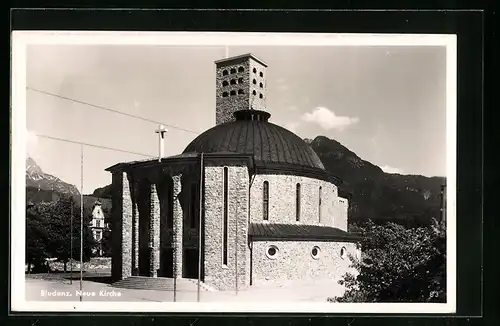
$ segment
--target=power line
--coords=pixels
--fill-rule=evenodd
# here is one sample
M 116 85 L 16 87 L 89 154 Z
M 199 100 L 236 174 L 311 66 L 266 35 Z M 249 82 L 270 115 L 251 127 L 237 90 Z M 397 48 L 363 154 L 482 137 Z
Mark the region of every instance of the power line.
M 116 110 L 102 106 L 93 104 L 86 102 L 74 99 L 53 93 L 29 87 L 26 87 L 26 89 L 43 94 L 74 102 L 80 104 L 88 106 L 106 111 L 118 114 L 137 119 L 157 124 L 161 124 L 169 127 L 175 129 L 199 135 L 199 132 L 179 127 L 173 125 L 167 124 L 163 122 L 145 118 L 131 114 Z
M 54 137 L 46 135 L 37 134 L 36 136 L 49 139 L 65 142 L 82 145 L 97 148 L 109 150 L 113 151 L 127 153 L 142 156 L 154 158 L 157 157 L 152 155 L 136 152 L 120 149 L 109 147 L 98 145 L 87 143 L 72 140 L 61 138 Z

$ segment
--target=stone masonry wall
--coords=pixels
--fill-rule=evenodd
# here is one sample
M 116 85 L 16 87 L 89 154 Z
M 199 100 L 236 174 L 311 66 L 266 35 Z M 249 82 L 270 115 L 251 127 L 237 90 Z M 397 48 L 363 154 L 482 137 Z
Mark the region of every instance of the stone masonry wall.
M 204 265 L 205 277 L 205 283 L 221 290 L 232 290 L 236 288 L 236 282 L 241 290 L 249 285 L 248 273 L 248 213 L 247 209 L 248 201 L 248 171 L 246 166 L 228 166 L 228 256 L 227 265 L 223 265 L 223 166 L 205 166 L 205 261 Z
M 347 272 L 356 272 L 351 266 L 351 261 L 348 255 L 356 256 L 356 244 L 347 242 L 300 241 L 256 241 L 252 243 L 253 247 L 252 254 L 252 284 L 257 285 L 271 281 L 279 284 L 288 281 L 298 280 L 303 281 L 314 280 L 339 279 Z M 279 249 L 273 260 L 267 256 L 267 250 L 272 245 Z M 313 258 L 311 251 L 316 245 L 319 249 L 319 255 L 317 259 Z M 347 253 L 345 258 L 341 258 L 341 248 L 346 247 Z
M 266 103 L 267 85 L 266 78 L 267 80 L 267 68 L 258 62 L 254 60 L 250 60 L 249 65 L 250 63 L 250 92 L 249 99 L 250 107 L 257 110 L 261 110 L 266 111 L 267 107 Z M 255 84 L 252 82 L 255 78 Z M 254 72 L 253 70 L 257 70 Z
M 156 277 L 159 269 L 160 261 L 160 242 L 159 244 L 160 236 L 160 206 L 157 189 L 155 184 L 150 184 L 150 215 L 151 221 L 149 225 L 150 229 L 149 232 L 150 238 L 149 242 L 150 254 L 150 268 L 149 273 L 150 277 Z
M 112 263 L 111 267 L 112 279 L 116 281 L 121 279 L 122 259 L 121 255 L 122 249 L 121 237 L 122 235 L 122 225 L 121 221 L 122 217 L 122 176 L 120 171 L 119 171 L 112 174 L 112 204 L 111 211 L 112 231 L 111 235 L 112 251 Z
M 315 225 L 319 224 L 327 226 L 332 226 L 347 231 L 347 206 L 339 204 L 339 199 L 345 200 L 339 197 L 337 188 L 334 184 L 321 180 L 305 177 L 289 175 L 280 175 L 263 174 L 256 175 L 251 187 L 251 198 L 250 202 L 251 222 L 256 223 L 263 223 L 263 184 L 266 180 L 269 184 L 269 223 L 281 223 L 292 224 L 296 223 L 296 184 L 300 183 L 301 204 L 300 223 L 311 225 Z M 319 214 L 319 186 L 321 189 L 321 217 Z
M 126 173 L 120 171 L 113 173 L 112 179 L 114 191 L 112 201 L 113 228 L 112 239 L 113 249 L 112 272 L 112 278 L 116 280 L 122 279 L 132 275 L 132 200 L 130 190 L 130 184 Z
M 138 186 L 138 182 L 133 182 L 133 200 L 132 233 L 132 244 L 133 248 L 132 261 L 132 275 L 138 275 L 139 267 L 139 213 L 137 201 L 138 200 L 137 196 L 138 192 L 137 190 Z
M 233 64 L 220 66 L 216 70 L 216 125 L 234 120 L 233 113 L 238 110 L 249 109 L 249 93 L 250 89 L 249 70 L 249 64 L 247 60 L 246 62 L 238 62 Z M 238 68 L 243 67 L 244 71 L 242 72 L 238 72 Z M 228 70 L 228 75 L 223 75 L 224 70 Z M 231 69 L 236 69 L 236 73 L 230 73 Z M 231 84 L 232 80 L 236 81 L 236 84 Z M 238 94 L 238 91 L 242 91 L 244 94 Z M 231 96 L 231 92 L 235 92 L 235 94 Z M 223 85 L 226 81 L 228 85 Z M 226 92 L 227 96 L 224 96 Z
M 183 212 L 179 196 L 182 190 L 182 184 L 181 182 L 182 174 L 178 174 L 173 176 L 172 175 L 173 189 L 173 243 L 174 255 L 173 259 L 174 265 L 174 276 L 177 278 L 182 278 L 183 272 Z
M 242 58 L 237 60 L 219 64 L 216 70 L 216 125 L 230 121 L 234 121 L 233 112 L 240 110 L 249 109 L 266 110 L 266 68 L 258 62 L 250 58 Z M 228 71 L 227 75 L 222 74 L 224 70 Z M 244 69 L 244 72 L 239 72 L 240 67 Z M 231 69 L 235 69 L 236 73 L 231 73 Z M 252 72 L 255 67 L 256 72 Z M 239 95 L 239 91 L 244 93 Z M 223 84 L 227 81 L 228 85 Z M 234 91 L 234 95 L 230 94 Z M 223 95 L 227 92 L 227 96 Z M 231 81 L 235 82 L 233 85 Z
M 348 206 L 349 204 L 347 199 L 345 198 L 338 197 L 335 208 L 337 209 L 338 213 L 341 217 L 337 222 L 335 226 L 343 230 L 347 230 L 348 222 Z

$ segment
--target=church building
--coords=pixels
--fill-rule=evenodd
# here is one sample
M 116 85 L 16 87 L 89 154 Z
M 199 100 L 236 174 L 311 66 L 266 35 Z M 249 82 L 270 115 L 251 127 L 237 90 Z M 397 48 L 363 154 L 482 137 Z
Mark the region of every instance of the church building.
M 270 281 L 274 282 L 332 279 L 339 278 L 351 269 L 350 256 L 359 256 L 358 237 L 347 232 L 348 200 L 339 195 L 338 186 L 341 181 L 326 170 L 314 150 L 302 139 L 290 131 L 269 121 L 271 116 L 266 105 L 267 65 L 251 53 L 215 61 L 216 104 L 215 111 L 216 125 L 195 138 L 181 154 L 153 160 L 119 163 L 105 170 L 112 172 L 112 276 L 116 281 L 135 276 L 201 279 L 203 283 L 218 290 L 243 289 Z

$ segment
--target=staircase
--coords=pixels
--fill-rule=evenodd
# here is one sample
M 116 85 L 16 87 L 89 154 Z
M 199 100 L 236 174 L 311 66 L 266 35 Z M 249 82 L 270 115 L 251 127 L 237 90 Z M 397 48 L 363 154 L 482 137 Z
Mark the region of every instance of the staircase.
M 131 289 L 149 290 L 170 291 L 174 291 L 174 278 L 156 277 L 131 276 L 111 284 L 113 287 Z M 178 278 L 176 282 L 176 291 L 191 292 L 196 292 L 198 289 L 197 280 L 195 279 Z M 200 281 L 200 291 L 211 292 L 217 290 Z

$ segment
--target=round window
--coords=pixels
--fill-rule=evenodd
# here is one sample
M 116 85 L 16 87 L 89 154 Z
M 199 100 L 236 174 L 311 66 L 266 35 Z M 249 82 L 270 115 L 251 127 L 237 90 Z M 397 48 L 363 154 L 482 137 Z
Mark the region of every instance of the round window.
M 320 254 L 320 248 L 318 246 L 314 246 L 311 251 L 311 255 L 314 259 L 318 259 Z
M 266 253 L 268 258 L 273 259 L 275 259 L 277 256 L 278 252 L 278 248 L 275 246 L 273 245 L 268 248 Z
M 347 251 L 345 247 L 342 247 L 340 253 L 341 258 L 344 259 L 347 257 Z

